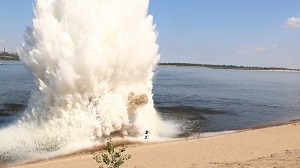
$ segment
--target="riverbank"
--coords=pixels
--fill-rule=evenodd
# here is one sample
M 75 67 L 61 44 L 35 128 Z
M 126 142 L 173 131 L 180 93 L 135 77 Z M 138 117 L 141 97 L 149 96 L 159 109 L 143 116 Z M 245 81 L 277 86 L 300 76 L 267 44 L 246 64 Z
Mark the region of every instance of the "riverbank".
M 247 130 L 235 133 L 222 135 L 211 137 L 189 140 L 181 140 L 169 142 L 158 143 L 140 144 L 129 146 L 125 152 L 132 155 L 132 159 L 128 160 L 122 167 L 168 167 L 172 168 L 191 167 L 195 168 L 202 167 L 282 167 L 300 167 L 300 122 L 293 122 L 286 124 Z M 77 167 L 96 168 L 98 167 L 91 154 L 81 154 L 48 161 L 43 161 L 38 163 L 34 163 L 15 166 L 15 168 L 53 168 L 73 168 Z
M 300 72 L 300 69 L 292 69 L 280 67 L 265 67 L 249 66 L 245 66 L 229 65 L 225 65 L 205 64 L 186 63 L 158 63 L 159 66 L 167 66 L 184 67 L 196 67 L 203 68 L 220 69 L 237 70 L 248 70 L 265 71 L 283 72 Z

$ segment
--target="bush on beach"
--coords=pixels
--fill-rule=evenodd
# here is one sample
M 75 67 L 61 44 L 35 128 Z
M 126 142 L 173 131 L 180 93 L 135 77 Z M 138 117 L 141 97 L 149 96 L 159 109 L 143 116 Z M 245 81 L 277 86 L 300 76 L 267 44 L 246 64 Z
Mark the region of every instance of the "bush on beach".
M 121 153 L 125 152 L 126 148 L 127 147 L 123 146 L 117 151 L 115 151 L 115 148 L 112 142 L 112 140 L 110 137 L 107 142 L 107 144 L 103 151 L 99 152 L 93 152 L 93 158 L 99 165 L 100 163 L 99 168 L 104 168 L 104 164 L 105 164 L 107 168 L 118 168 L 127 160 L 131 158 L 131 155 L 129 154 L 123 154 Z

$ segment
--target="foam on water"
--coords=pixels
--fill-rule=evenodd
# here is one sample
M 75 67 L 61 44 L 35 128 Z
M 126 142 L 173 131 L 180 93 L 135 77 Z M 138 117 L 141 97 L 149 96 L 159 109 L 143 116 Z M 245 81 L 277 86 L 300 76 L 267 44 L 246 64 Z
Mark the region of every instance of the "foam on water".
M 25 33 L 25 41 L 19 53 L 22 61 L 34 76 L 37 89 L 33 91 L 28 107 L 23 118 L 13 125 L 0 130 L 0 162 L 11 162 L 44 158 L 68 153 L 91 145 L 104 139 L 112 134 L 122 136 L 142 138 L 144 130 L 150 130 L 152 138 L 171 136 L 177 131 L 173 124 L 162 121 L 155 111 L 152 96 L 152 86 L 153 71 L 159 59 L 155 28 L 152 16 L 147 14 L 149 0 L 36 0 L 34 8 L 34 15 L 31 27 L 28 27 Z

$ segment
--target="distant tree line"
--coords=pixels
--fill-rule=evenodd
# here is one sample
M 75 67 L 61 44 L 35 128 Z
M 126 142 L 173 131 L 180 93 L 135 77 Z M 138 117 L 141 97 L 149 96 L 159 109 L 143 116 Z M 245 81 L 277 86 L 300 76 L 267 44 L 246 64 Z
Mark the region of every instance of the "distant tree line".
M 11 60 L 12 61 L 16 61 L 20 60 L 19 55 L 16 53 L 0 52 L 0 60 L 5 60 L 10 61 Z
M 299 69 L 291 69 L 279 67 L 261 67 L 245 66 L 227 65 L 219 65 L 207 64 L 203 64 L 185 63 L 160 63 L 157 65 L 164 66 L 181 66 L 198 67 L 202 67 L 214 69 L 230 69 L 247 70 L 281 70 L 286 71 L 284 70 L 291 71 L 300 71 Z

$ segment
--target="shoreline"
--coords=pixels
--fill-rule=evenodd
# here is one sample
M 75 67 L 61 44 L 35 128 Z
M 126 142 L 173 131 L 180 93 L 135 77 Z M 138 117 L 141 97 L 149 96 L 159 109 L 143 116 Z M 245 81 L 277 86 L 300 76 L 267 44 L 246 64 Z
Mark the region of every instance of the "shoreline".
M 300 70 L 296 69 L 298 70 L 285 70 L 271 69 L 267 70 L 259 69 L 251 69 L 235 68 L 214 68 L 202 66 L 188 66 L 172 65 L 159 65 L 157 66 L 168 67 L 175 67 L 182 68 L 180 67 L 185 68 L 185 67 L 196 68 L 204 68 L 218 70 L 233 70 L 248 71 L 265 72 L 282 72 L 299 73 L 300 71 Z
M 208 64 L 190 63 L 158 63 L 158 66 L 166 66 L 183 67 L 190 67 L 205 68 L 216 69 L 241 70 L 247 70 L 264 71 L 276 71 L 280 72 L 287 71 L 300 72 L 300 69 L 291 68 L 277 67 L 268 67 L 250 66 L 232 65 L 228 65 L 222 64 L 224 65 L 216 64 Z
M 255 164 L 258 159 L 260 163 L 263 159 L 263 158 L 276 159 L 275 155 L 279 157 L 284 156 L 287 151 L 299 154 L 300 159 L 300 141 L 295 138 L 288 138 L 292 136 L 300 137 L 298 134 L 300 130 L 300 120 L 292 120 L 287 122 L 262 125 L 247 129 L 239 130 L 233 133 L 219 135 L 206 137 L 189 139 L 180 138 L 163 142 L 154 142 L 134 144 L 128 146 L 126 153 L 131 154 L 136 159 L 131 159 L 123 164 L 126 165 L 141 167 L 174 167 L 174 166 L 185 167 L 199 167 L 206 166 L 213 167 L 232 165 L 239 167 L 236 163 L 241 164 L 245 162 L 251 162 L 251 164 Z M 79 164 L 78 159 L 83 167 L 86 163 L 86 167 L 97 167 L 97 165 L 90 154 L 86 151 L 85 153 L 77 153 L 50 159 L 10 166 L 22 168 L 41 167 L 48 168 L 53 167 L 60 168 L 59 165 L 62 167 L 72 167 Z M 266 148 L 266 146 L 270 146 L 270 144 L 266 142 L 278 139 L 277 145 L 275 141 L 274 149 L 264 151 L 260 148 Z M 194 149 L 200 145 L 200 149 L 206 149 L 207 155 L 213 155 L 208 158 L 199 151 Z M 286 145 L 285 149 L 278 151 L 278 147 Z M 233 155 L 227 155 L 226 152 L 234 152 Z M 256 149 L 262 151 L 254 155 Z M 198 155 L 201 159 L 193 157 L 193 155 Z M 171 161 L 175 159 L 177 163 L 176 164 Z M 287 142 L 281 142 L 285 140 L 284 136 L 286 137 Z M 195 159 L 200 161 L 194 164 Z M 292 147 L 289 145 L 294 144 L 298 144 Z M 178 152 L 173 153 L 173 150 L 178 150 Z M 224 154 L 224 155 L 220 155 L 221 150 Z M 270 133 L 270 136 L 263 135 Z M 291 129 L 296 129 L 293 131 L 288 131 Z M 243 141 L 238 141 L 241 137 Z M 240 149 L 238 151 L 234 150 L 236 148 Z M 152 157 L 149 161 L 147 157 Z M 251 151 L 250 154 L 245 151 Z M 155 162 L 151 161 L 151 159 L 157 161 Z M 188 165 L 189 162 L 194 165 Z M 190 153 L 187 149 L 191 149 Z M 244 158 L 240 156 L 244 154 Z M 276 137 L 278 138 L 272 138 L 272 136 Z M 260 146 L 262 142 L 264 145 Z M 191 159 L 194 161 L 187 161 Z M 182 157 L 187 160 L 186 162 Z M 262 141 L 256 141 L 260 139 Z M 148 164 L 145 166 L 144 163 Z

